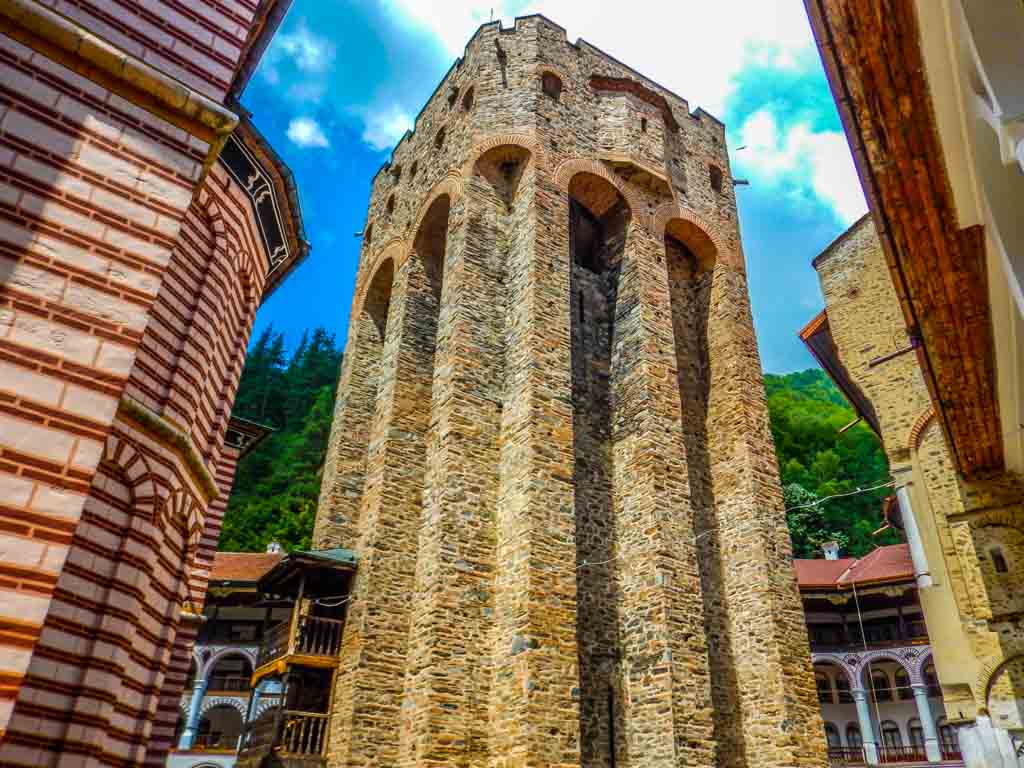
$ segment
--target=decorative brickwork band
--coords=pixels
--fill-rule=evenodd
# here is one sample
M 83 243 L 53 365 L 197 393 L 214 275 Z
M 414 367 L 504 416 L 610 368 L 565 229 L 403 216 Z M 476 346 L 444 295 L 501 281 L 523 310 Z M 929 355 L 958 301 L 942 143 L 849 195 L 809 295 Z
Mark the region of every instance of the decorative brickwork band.
M 553 171 L 552 180 L 556 187 L 568 193 L 570 180 L 580 173 L 588 173 L 606 180 L 619 192 L 626 201 L 633 216 L 636 221 L 646 226 L 647 222 L 644 213 L 646 209 L 641 197 L 625 182 L 600 161 L 584 158 L 570 158 L 562 161 Z
M 906 443 L 907 448 L 912 452 L 917 451 L 923 438 L 926 429 L 935 418 L 935 410 L 933 405 L 928 405 L 915 421 L 909 433 Z

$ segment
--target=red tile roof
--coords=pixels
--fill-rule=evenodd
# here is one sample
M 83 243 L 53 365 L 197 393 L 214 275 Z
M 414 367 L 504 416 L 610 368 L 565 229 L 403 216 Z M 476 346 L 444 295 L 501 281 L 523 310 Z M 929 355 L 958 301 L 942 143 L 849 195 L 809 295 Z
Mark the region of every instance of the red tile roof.
M 282 559 L 283 553 L 256 553 L 216 552 L 210 575 L 210 581 L 224 581 L 255 582 Z
M 904 543 L 880 547 L 862 558 L 844 558 L 836 560 L 816 559 L 794 559 L 794 566 L 799 586 L 803 588 L 824 587 L 845 588 L 855 584 L 903 581 L 914 578 L 914 573 L 908 545 Z
M 853 558 L 843 558 L 835 560 L 818 558 L 814 559 L 795 559 L 793 563 L 799 587 L 812 587 L 835 586 L 837 581 L 857 559 Z

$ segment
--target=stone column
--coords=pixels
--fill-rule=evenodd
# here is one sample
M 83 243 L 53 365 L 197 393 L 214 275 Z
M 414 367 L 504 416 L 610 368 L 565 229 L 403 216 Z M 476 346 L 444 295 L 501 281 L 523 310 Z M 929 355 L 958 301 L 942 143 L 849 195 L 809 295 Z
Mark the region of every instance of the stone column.
M 932 711 L 928 699 L 928 689 L 926 684 L 913 684 L 912 688 L 918 712 L 918 717 L 921 722 L 925 740 L 925 747 L 927 759 L 932 762 L 941 762 L 941 756 L 937 733 Z
M 467 179 L 467 193 L 453 205 L 449 217 L 442 300 L 438 325 L 422 523 L 419 532 L 416 589 L 413 603 L 403 713 L 400 765 L 420 768 L 489 763 L 488 701 L 491 682 L 489 628 L 493 613 L 494 537 L 500 466 L 500 439 L 504 386 L 503 367 L 505 320 L 503 275 L 509 255 L 505 217 L 488 200 L 488 188 L 478 176 Z
M 579 766 L 578 648 L 576 634 L 576 533 L 572 477 L 573 457 L 569 306 L 569 260 L 567 198 L 543 173 L 538 173 L 535 225 L 530 234 L 534 242 L 509 265 L 505 287 L 508 305 L 505 406 L 502 412 L 501 472 L 496 523 L 495 625 L 493 632 L 494 678 L 490 698 L 494 756 L 507 766 Z
M 623 655 L 625 752 L 632 757 L 628 764 L 653 768 L 716 765 L 716 748 L 702 601 L 686 455 L 682 432 L 668 281 L 658 242 L 641 223 L 634 221 L 628 229 L 616 301 L 611 369 L 613 413 L 612 420 L 613 496 L 618 552 L 619 632 Z
M 200 708 L 208 686 L 208 679 L 198 679 L 194 682 L 193 691 L 186 722 L 186 726 L 179 741 L 178 748 L 182 750 L 187 750 L 192 748 L 197 733 L 200 720 Z
M 851 693 L 855 702 L 865 755 L 868 765 L 878 765 L 878 753 L 866 690 L 862 689 L 853 689 Z
M 817 700 L 804 615 L 791 563 L 792 553 L 783 505 L 777 462 L 772 440 L 762 373 L 742 260 L 720 252 L 712 273 L 707 308 L 709 378 L 706 431 L 714 513 L 708 532 L 718 593 L 705 600 L 723 631 L 715 652 L 731 660 L 725 700 L 731 700 L 730 712 L 723 714 L 734 722 L 742 755 L 727 764 L 733 766 L 824 766 L 826 759 L 823 725 Z
M 412 253 L 395 274 L 380 369 L 376 410 L 369 438 L 358 538 L 354 547 L 359 558 L 336 676 L 328 756 L 331 764 L 347 766 L 395 765 L 398 759 L 399 729 L 416 561 L 417 537 L 421 516 L 437 311 L 437 303 L 422 261 Z

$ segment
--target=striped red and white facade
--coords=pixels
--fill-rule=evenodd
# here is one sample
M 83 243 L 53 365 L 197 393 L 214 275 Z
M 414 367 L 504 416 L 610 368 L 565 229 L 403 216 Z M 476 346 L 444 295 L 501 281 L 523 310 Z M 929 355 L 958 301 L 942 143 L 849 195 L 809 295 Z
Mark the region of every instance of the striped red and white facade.
M 285 10 L 286 0 L 4 0 L 0 5 L 0 764 L 28 766 L 162 765 L 170 744 L 215 545 L 244 435 L 230 428 L 230 413 L 254 316 L 262 299 L 307 252 L 289 172 L 249 123 L 236 117 L 237 97 Z

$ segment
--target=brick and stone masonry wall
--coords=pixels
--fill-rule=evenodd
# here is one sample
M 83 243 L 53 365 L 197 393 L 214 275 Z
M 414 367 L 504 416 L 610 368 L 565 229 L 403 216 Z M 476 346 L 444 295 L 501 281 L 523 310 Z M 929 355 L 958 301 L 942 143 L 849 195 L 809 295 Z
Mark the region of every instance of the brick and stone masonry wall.
M 824 746 L 801 608 L 795 585 L 745 279 L 734 198 L 721 123 L 585 43 L 569 44 L 562 29 L 540 17 L 526 17 L 510 29 L 485 24 L 440 86 L 373 186 L 314 539 L 316 546 L 354 546 L 360 558 L 334 695 L 327 763 L 331 766 L 578 765 L 617 766 L 824 766 Z
M 267 265 L 249 204 L 235 195 L 237 185 L 219 165 L 215 167 L 187 213 L 124 390 L 124 404 L 117 413 L 97 477 L 91 483 L 30 662 L 0 752 L 0 758 L 27 765 L 45 764 L 56 754 L 96 759 L 100 765 L 161 765 L 173 733 L 181 690 L 187 670 L 181 661 L 197 629 L 186 621 L 180 634 L 181 612 L 200 608 L 237 457 L 235 449 L 223 447 L 224 430 Z
M 814 261 L 825 299 L 830 331 L 846 369 L 871 402 L 878 417 L 884 446 L 897 484 L 906 485 L 929 560 L 928 567 L 935 586 L 921 591 L 922 603 L 933 639 L 937 672 L 942 685 L 946 709 L 971 720 L 981 708 L 993 706 L 988 697 L 993 675 L 1006 660 L 1024 651 L 1024 639 L 1012 618 L 1023 608 L 1020 591 L 1013 588 L 1024 574 L 1024 535 L 1017 529 L 998 494 L 987 495 L 984 483 L 962 484 L 958 479 L 915 354 L 905 353 L 879 363 L 873 361 L 908 347 L 910 340 L 883 249 L 871 218 L 867 215 L 853 226 Z M 1009 565 L 1007 573 L 997 573 L 990 552 L 998 547 Z
M 152 729 L 162 685 L 185 677 L 180 670 L 167 678 L 172 648 L 187 641 L 190 630 L 174 634 L 182 606 L 199 607 L 223 509 L 213 497 L 227 494 L 236 456 L 221 444 L 248 332 L 266 273 L 267 256 L 246 194 L 212 161 L 234 117 L 218 105 L 234 80 L 259 4 L 245 0 L 207 2 L 80 0 L 56 4 L 14 0 L 0 9 L 0 546 L 0 734 L 0 763 L 42 765 L 63 750 L 67 764 L 137 764 L 169 742 L 168 724 Z M 198 184 L 207 170 L 204 192 L 197 197 Z

